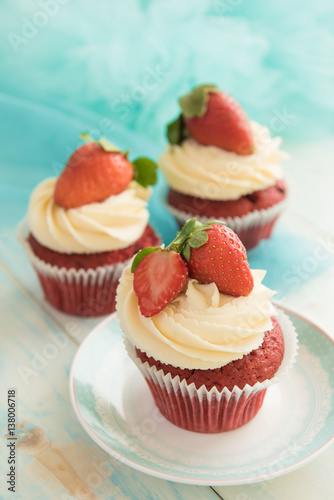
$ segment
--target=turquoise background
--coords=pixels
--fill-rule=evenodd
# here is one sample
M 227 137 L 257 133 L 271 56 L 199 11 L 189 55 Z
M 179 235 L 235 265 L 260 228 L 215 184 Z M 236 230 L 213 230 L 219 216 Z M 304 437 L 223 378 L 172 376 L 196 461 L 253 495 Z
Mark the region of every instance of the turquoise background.
M 315 140 L 334 133 L 334 79 L 334 15 L 330 0 L 322 0 L 313 5 L 296 0 L 292 3 L 285 0 L 268 2 L 237 0 L 141 0 L 113 1 L 37 0 L 7 1 L 0 3 L 0 175 L 0 239 L 6 242 L 20 219 L 25 215 L 31 191 L 41 179 L 59 174 L 71 153 L 79 145 L 78 134 L 86 129 L 97 136 L 101 131 L 122 148 L 131 149 L 130 158 L 144 154 L 156 159 L 165 141 L 164 134 L 165 124 L 178 113 L 177 97 L 196 84 L 205 81 L 215 82 L 238 99 L 251 117 L 268 126 L 273 135 L 282 135 L 286 143 Z M 285 270 L 292 270 L 307 257 L 313 255 L 316 242 L 288 232 L 279 221 L 271 239 L 263 242 L 248 254 L 251 267 L 267 269 L 265 283 L 279 292 L 277 298 L 300 287 L 304 281 L 284 279 Z M 166 186 L 161 178 L 150 202 L 151 221 L 167 244 L 174 237 L 177 226 L 160 201 Z M 310 278 L 324 271 L 332 262 L 320 263 Z
M 298 0 L 140 0 L 0 0 L 0 245 L 1 263 L 12 278 L 3 271 L 0 278 L 2 314 L 8 347 L 0 371 L 19 387 L 19 417 L 42 425 L 55 446 L 77 440 L 85 444 L 83 460 L 93 460 L 102 455 L 85 436 L 74 419 L 67 396 L 68 370 L 77 345 L 71 343 L 53 363 L 33 381 L 29 389 L 23 387 L 14 361 L 30 365 L 33 351 L 41 352 L 50 332 L 66 331 L 68 318 L 54 322 L 55 313 L 48 310 L 45 316 L 36 278 L 16 239 L 16 225 L 26 213 L 30 193 L 37 183 L 46 177 L 58 175 L 69 155 L 78 145 L 78 133 L 87 128 L 93 133 L 102 131 L 122 148 L 131 148 L 131 157 L 145 153 L 155 158 L 165 143 L 164 125 L 178 113 L 177 97 L 194 85 L 206 81 L 215 82 L 239 100 L 251 118 L 269 126 L 273 134 L 282 135 L 288 150 L 291 142 L 311 142 L 334 133 L 334 80 L 334 14 L 331 0 L 304 1 Z M 263 242 L 249 254 L 250 267 L 267 269 L 266 284 L 277 291 L 280 299 L 306 282 L 301 279 L 293 283 L 283 279 L 285 273 L 314 255 L 316 242 L 288 232 L 280 220 L 272 238 Z M 114 464 L 112 483 L 131 496 L 133 491 L 161 498 L 187 498 L 216 496 L 205 488 L 199 491 L 130 472 L 121 464 Z M 160 195 L 165 188 L 161 178 L 150 203 L 152 221 L 167 243 L 175 233 L 176 225 L 161 203 Z M 27 491 L 24 483 L 31 483 L 30 457 L 18 457 L 24 497 L 47 498 L 48 483 L 35 482 Z M 332 261 L 321 263 L 308 277 L 311 289 L 313 278 L 327 270 Z M 83 320 L 78 327 L 82 339 L 90 328 L 90 320 Z M 329 468 L 324 467 L 317 481 L 324 485 L 330 474 Z M 266 485 L 257 488 L 261 497 L 274 496 Z M 321 462 L 310 470 L 310 484 L 315 473 L 320 472 Z M 322 301 L 316 294 L 303 308 Z M 53 497 L 59 498 L 63 490 L 56 484 Z M 255 490 L 244 488 L 244 494 L 254 498 Z M 310 308 L 314 315 L 321 307 Z M 114 490 L 108 478 L 111 497 Z M 276 490 L 284 489 L 284 482 Z
M 333 109 L 334 105 L 334 11 L 331 0 L 308 2 L 301 0 L 275 0 L 268 2 L 257 0 L 129 0 L 122 2 L 107 0 L 2 0 L 0 8 L 1 53 L 0 91 L 74 114 L 77 107 L 101 114 L 100 128 L 112 135 L 114 123 L 120 123 L 151 138 L 160 146 L 164 141 L 164 126 L 179 111 L 176 99 L 194 85 L 205 81 L 217 83 L 221 88 L 231 93 L 244 106 L 250 117 L 268 126 L 285 138 L 296 140 L 308 140 L 322 137 L 334 131 Z

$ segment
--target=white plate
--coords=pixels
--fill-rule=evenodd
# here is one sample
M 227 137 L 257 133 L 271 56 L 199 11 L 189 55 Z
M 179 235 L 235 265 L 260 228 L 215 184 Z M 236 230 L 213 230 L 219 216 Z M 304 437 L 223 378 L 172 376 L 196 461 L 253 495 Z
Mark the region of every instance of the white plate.
M 70 391 L 73 407 L 78 419 L 91 438 L 109 454 L 124 463 L 145 473 L 168 480 L 197 485 L 231 485 L 251 483 L 270 479 L 294 470 L 311 460 L 334 439 L 334 423 L 331 412 L 334 405 L 334 375 L 333 371 L 334 343 L 325 332 L 293 311 L 282 308 L 288 313 L 298 332 L 300 345 L 296 363 L 285 379 L 268 389 L 263 406 L 256 417 L 242 428 L 229 432 L 217 434 L 200 434 L 180 429 L 167 421 L 156 408 L 146 383 L 133 363 L 126 354 L 118 321 L 115 315 L 110 316 L 91 332 L 79 349 L 73 363 L 70 378 Z

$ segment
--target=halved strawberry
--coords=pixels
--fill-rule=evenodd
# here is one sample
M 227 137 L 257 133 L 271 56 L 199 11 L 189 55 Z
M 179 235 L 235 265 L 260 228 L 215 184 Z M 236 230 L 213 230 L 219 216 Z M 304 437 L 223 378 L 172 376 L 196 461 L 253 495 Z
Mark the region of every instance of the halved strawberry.
M 126 189 L 132 179 L 145 186 L 156 183 L 156 164 L 147 158 L 139 158 L 131 163 L 127 157 L 128 152 L 122 153 L 119 148 L 104 138 L 94 142 L 86 132 L 79 137 L 89 142 L 81 146 L 72 154 L 67 163 L 64 170 L 59 177 L 55 187 L 54 198 L 56 204 L 66 209 L 75 208 L 90 203 L 103 201 L 110 196 L 119 194 Z
M 182 109 L 182 116 L 174 122 L 168 126 L 168 137 L 171 143 L 180 143 L 189 135 L 194 139 L 201 144 L 215 146 L 228 151 L 234 152 L 240 155 L 249 155 L 254 153 L 254 143 L 248 118 L 246 114 L 239 104 L 228 94 L 219 90 L 215 85 L 205 84 L 197 87 L 188 94 L 180 98 L 179 102 Z
M 217 286 L 220 292 L 226 294 L 234 296 L 248 296 L 254 287 L 254 281 L 247 259 L 246 251 L 242 243 L 236 234 L 228 227 L 218 224 L 212 224 L 210 228 L 205 230 L 207 236 L 205 243 L 197 247 L 191 246 L 191 239 L 189 242 L 190 248 L 185 248 L 184 252 L 186 253 L 188 262 L 189 276 L 204 284 L 214 282 Z
M 133 288 L 138 298 L 138 302 L 141 313 L 147 318 L 158 313 L 176 298 L 181 292 L 188 278 L 188 270 L 186 264 L 179 253 L 168 249 L 154 248 L 154 249 L 143 249 L 144 256 L 137 266 L 134 271 L 134 279 Z M 136 257 L 141 257 L 139 252 Z M 147 252 L 151 250 L 151 254 Z

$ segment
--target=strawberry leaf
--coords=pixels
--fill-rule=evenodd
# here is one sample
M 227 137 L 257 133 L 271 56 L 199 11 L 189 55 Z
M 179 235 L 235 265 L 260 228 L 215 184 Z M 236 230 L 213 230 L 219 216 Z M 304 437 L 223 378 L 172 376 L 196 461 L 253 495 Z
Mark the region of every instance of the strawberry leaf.
M 195 219 L 197 218 L 193 218 L 188 220 L 187 220 L 183 227 L 182 228 L 177 234 L 176 238 L 174 239 L 172 243 L 179 244 L 186 240 L 188 238 L 198 225 L 200 223 Z
M 189 239 L 189 243 L 190 247 L 194 248 L 198 248 L 203 245 L 208 241 L 208 233 L 207 235 L 206 231 L 202 230 L 193 236 Z
M 140 157 L 135 159 L 132 163 L 134 170 L 134 180 L 139 184 L 144 187 L 156 184 L 157 180 L 157 164 L 153 161 L 148 158 L 144 157 Z
M 158 250 L 162 250 L 161 249 L 160 247 L 148 247 L 139 251 L 134 258 L 132 262 L 131 271 L 133 273 L 134 273 L 140 262 L 145 256 Z
M 115 145 L 110 141 L 103 136 L 102 135 L 98 142 L 97 141 L 106 152 L 121 152 L 121 150 Z M 127 152 L 123 154 L 127 154 L 129 152 Z
M 97 143 L 107 152 L 121 152 L 121 151 L 117 146 L 107 139 L 102 135 L 100 139 L 96 140 L 91 137 L 87 131 L 81 133 L 79 137 L 86 142 L 93 143 Z M 127 154 L 129 152 L 127 152 L 123 154 Z
M 185 139 L 189 137 L 189 134 L 184 122 L 184 120 L 182 114 L 180 114 L 174 121 L 169 123 L 167 126 L 167 138 L 171 145 L 178 145 L 182 143 Z
M 184 246 L 193 233 L 197 231 L 202 227 L 202 224 L 194 218 L 188 220 L 182 228 L 177 234 L 176 238 L 170 243 L 167 248 L 170 248 L 176 252 L 181 253 Z
M 178 253 L 189 261 L 191 253 L 191 248 L 198 248 L 203 245 L 208 241 L 208 235 L 206 230 L 211 228 L 213 224 L 217 223 L 222 224 L 221 221 L 213 221 L 202 223 L 195 218 L 187 220 L 182 229 L 178 232 L 176 237 L 166 248 Z
M 184 248 L 182 254 L 185 259 L 189 261 L 189 260 L 191 256 L 191 250 L 189 244 L 187 243 Z
M 219 92 L 219 89 L 215 85 L 211 84 L 204 84 L 195 88 L 189 93 L 179 99 L 179 103 L 181 107 L 184 116 L 188 118 L 197 117 L 203 116 L 206 112 L 209 95 L 210 92 Z
M 86 130 L 85 132 L 83 132 L 79 135 L 80 139 L 81 139 L 86 142 L 91 143 L 96 142 L 95 139 L 92 138 Z

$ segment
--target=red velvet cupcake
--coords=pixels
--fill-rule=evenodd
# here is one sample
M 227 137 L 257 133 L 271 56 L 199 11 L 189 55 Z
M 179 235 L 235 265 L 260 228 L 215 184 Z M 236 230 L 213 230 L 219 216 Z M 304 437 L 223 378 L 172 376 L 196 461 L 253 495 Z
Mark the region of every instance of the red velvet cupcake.
M 92 141 L 86 133 L 81 136 L 89 142 L 81 146 L 73 153 L 60 177 L 47 179 L 37 186 L 30 199 L 27 221 L 20 226 L 20 238 L 40 281 L 46 300 L 61 311 L 78 316 L 100 316 L 114 311 L 116 290 L 121 273 L 135 253 L 147 246 L 158 245 L 160 240 L 148 223 L 149 215 L 147 208 L 147 202 L 150 195 L 150 184 L 154 183 L 156 166 L 151 160 L 143 158 L 130 162 L 127 157 L 127 153 L 123 153 L 115 146 L 104 138 L 100 141 Z
M 123 272 L 117 292 L 117 311 L 125 337 L 126 346 L 129 354 L 144 376 L 159 410 L 173 424 L 191 431 L 213 433 L 236 429 L 250 421 L 261 408 L 267 388 L 279 380 L 288 370 L 295 358 L 297 343 L 296 333 L 289 319 L 281 311 L 276 312 L 270 300 L 274 293 L 261 283 L 266 272 L 249 269 L 245 250 L 239 239 L 228 227 L 215 224 L 202 225 L 194 219 L 188 221 L 175 240 L 165 249 L 147 249 L 136 256 L 131 267 L 127 267 Z
M 247 249 L 253 248 L 261 239 L 269 237 L 276 221 L 284 207 L 287 191 L 280 162 L 288 156 L 279 149 L 281 138 L 271 138 L 268 129 L 254 122 L 250 122 L 242 109 L 232 97 L 220 91 L 214 85 L 201 85 L 179 100 L 182 112 L 178 119 L 168 126 L 167 136 L 170 143 L 159 159 L 159 164 L 168 182 L 167 206 L 182 226 L 188 218 L 195 216 L 203 222 L 213 219 L 222 219 L 231 229 L 237 233 Z

